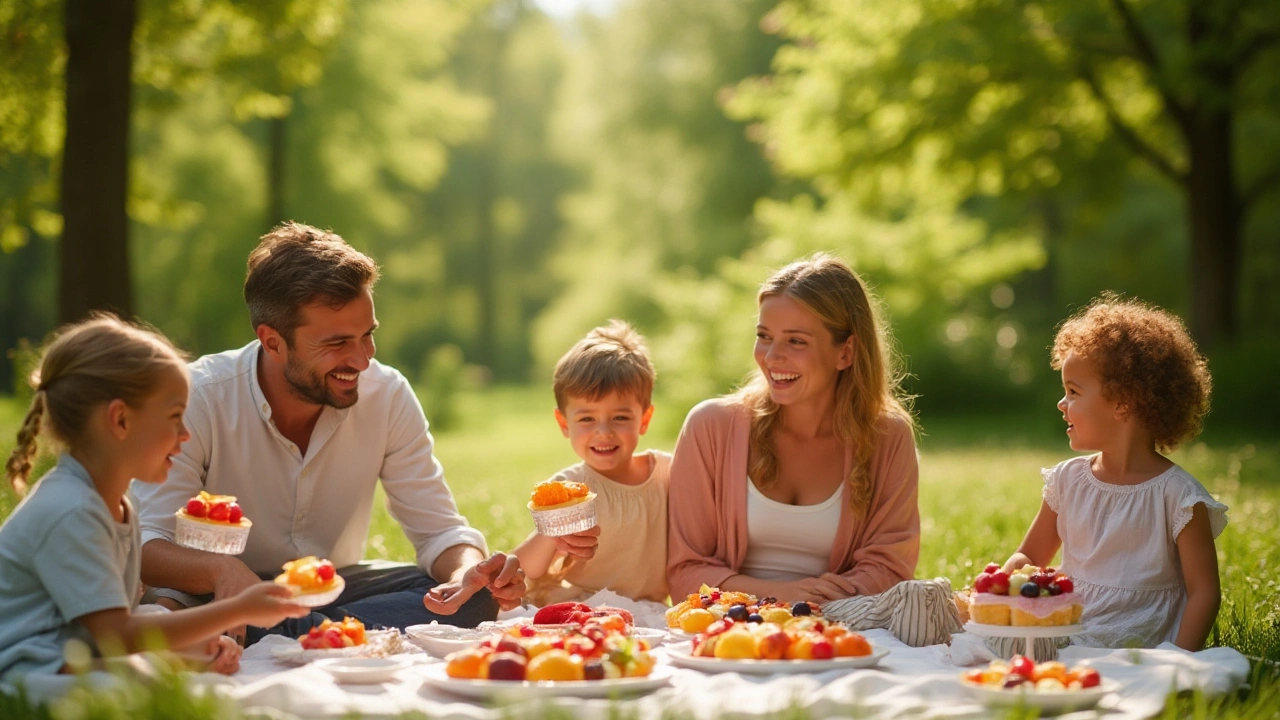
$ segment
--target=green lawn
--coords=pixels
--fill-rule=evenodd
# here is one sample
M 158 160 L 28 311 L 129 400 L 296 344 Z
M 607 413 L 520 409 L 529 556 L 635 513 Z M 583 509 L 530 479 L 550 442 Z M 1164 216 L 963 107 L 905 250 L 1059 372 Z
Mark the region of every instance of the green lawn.
M 922 419 L 920 497 L 923 526 L 923 545 L 918 577 L 946 576 L 959 588 L 988 560 L 1003 560 L 1016 546 L 1039 505 L 1041 468 L 1052 465 L 1071 454 L 1060 428 L 1039 418 Z M 1173 458 L 1198 477 L 1217 497 L 1230 506 L 1230 523 L 1218 542 L 1224 601 L 1211 644 L 1234 646 L 1251 657 L 1280 663 L 1280 560 L 1280 438 L 1234 438 L 1194 444 L 1176 453 Z M 531 530 L 531 521 L 524 506 L 532 485 L 576 459 L 551 416 L 552 401 L 548 388 L 503 388 L 459 397 L 457 428 L 436 435 L 437 451 L 463 513 L 485 533 L 494 549 L 510 549 Z M 1197 709 L 1198 700 L 1170 704 L 1169 716 L 1271 717 L 1280 705 L 1280 687 L 1271 664 L 1257 664 L 1262 674 L 1250 694 Z M 404 560 L 414 557 L 402 533 L 379 502 L 371 530 L 369 555 Z M 7 457 L 22 411 L 13 401 L 0 399 L 0 449 Z M 674 435 L 651 435 L 645 437 L 642 447 L 672 449 Z M 12 494 L 0 491 L 0 515 L 9 512 Z M 430 416 L 430 398 L 423 399 Z

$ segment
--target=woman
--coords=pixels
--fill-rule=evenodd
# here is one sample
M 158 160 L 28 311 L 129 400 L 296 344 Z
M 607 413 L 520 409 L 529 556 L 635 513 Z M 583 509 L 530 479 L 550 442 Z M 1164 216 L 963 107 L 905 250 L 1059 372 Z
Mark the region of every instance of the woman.
M 670 480 L 668 574 L 673 599 L 697 592 L 701 584 L 793 601 L 827 602 L 836 599 L 880 593 L 913 576 L 919 553 L 918 468 L 912 421 L 901 399 L 898 380 L 870 298 L 858 276 L 840 260 L 821 254 L 785 267 L 766 282 L 759 292 L 755 359 L 759 370 L 745 387 L 732 395 L 705 401 L 690 412 L 676 446 Z

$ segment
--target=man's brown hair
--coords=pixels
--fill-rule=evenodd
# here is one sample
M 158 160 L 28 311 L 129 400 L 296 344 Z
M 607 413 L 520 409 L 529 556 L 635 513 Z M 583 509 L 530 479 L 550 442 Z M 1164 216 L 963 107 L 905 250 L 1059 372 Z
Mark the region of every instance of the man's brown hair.
M 264 324 L 276 330 L 290 343 L 299 324 L 301 307 L 317 301 L 336 307 L 341 307 L 375 284 L 379 276 L 378 266 L 372 259 L 350 246 L 338 234 L 301 223 L 285 222 L 263 236 L 248 258 L 244 295 L 253 328 Z
M 558 407 L 563 412 L 569 397 L 580 397 L 594 402 L 613 392 L 638 398 L 642 408 L 650 407 L 656 373 L 648 357 L 643 337 L 628 324 L 620 320 L 612 320 L 608 325 L 596 328 L 571 348 L 558 362 L 554 370 L 553 389 Z

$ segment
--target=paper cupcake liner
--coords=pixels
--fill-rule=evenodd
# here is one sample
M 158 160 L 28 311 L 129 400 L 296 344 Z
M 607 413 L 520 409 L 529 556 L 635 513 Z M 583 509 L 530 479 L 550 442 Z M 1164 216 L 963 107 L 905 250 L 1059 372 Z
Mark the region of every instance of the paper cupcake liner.
M 530 509 L 537 531 L 541 534 L 547 536 L 564 536 L 584 531 L 589 529 L 597 524 L 597 519 L 594 493 L 586 501 L 566 507 L 549 510 L 540 510 Z
M 176 514 L 177 524 L 175 541 L 178 545 L 194 549 L 221 554 L 236 555 L 244 551 L 250 529 L 250 525 L 215 525 L 190 519 L 181 514 Z

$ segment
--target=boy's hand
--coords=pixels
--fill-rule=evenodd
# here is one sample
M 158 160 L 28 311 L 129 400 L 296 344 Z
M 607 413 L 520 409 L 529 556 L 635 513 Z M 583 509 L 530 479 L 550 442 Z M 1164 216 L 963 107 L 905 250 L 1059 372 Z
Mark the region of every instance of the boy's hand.
M 209 663 L 208 671 L 228 675 L 233 674 L 239 670 L 242 649 L 235 639 L 226 635 L 221 635 L 210 640 L 208 644 L 209 650 L 213 656 Z
M 592 558 L 598 549 L 600 530 L 598 525 L 587 530 L 569 535 L 553 537 L 557 552 L 586 560 Z
M 480 589 L 487 587 L 502 610 L 509 610 L 519 606 L 525 590 L 525 575 L 516 556 L 496 552 L 487 559 L 466 569 L 461 578 L 432 588 L 424 597 L 424 605 L 429 611 L 443 615 L 452 615 Z
M 292 600 L 292 592 L 288 587 L 272 582 L 260 582 L 241 591 L 235 598 L 234 602 L 238 603 L 241 616 L 246 623 L 260 627 L 269 628 L 288 618 L 298 618 L 310 614 L 310 609 L 296 604 Z

